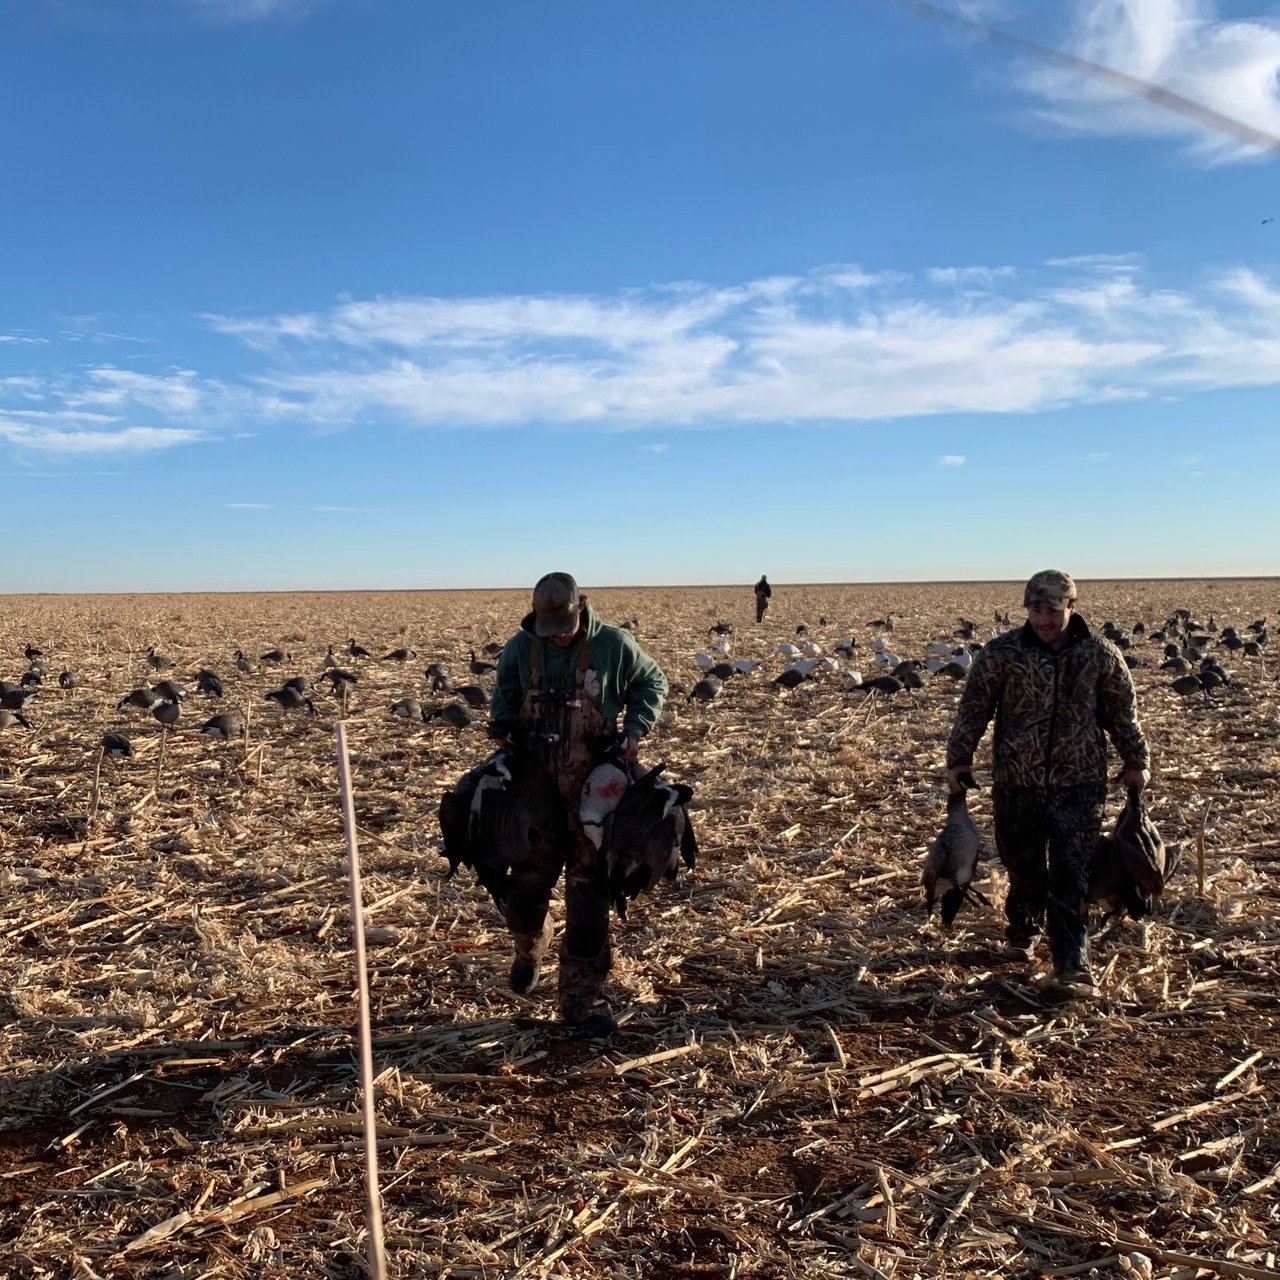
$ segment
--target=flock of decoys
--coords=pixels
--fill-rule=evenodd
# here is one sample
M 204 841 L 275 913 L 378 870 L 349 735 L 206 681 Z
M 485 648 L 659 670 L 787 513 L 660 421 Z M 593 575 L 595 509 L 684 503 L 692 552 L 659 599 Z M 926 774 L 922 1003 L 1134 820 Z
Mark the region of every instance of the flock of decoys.
M 346 713 L 347 701 L 360 679 L 357 672 L 339 664 L 343 661 L 376 661 L 403 664 L 417 656 L 411 647 L 397 647 L 379 657 L 350 637 L 342 660 L 330 644 L 318 676 L 293 675 L 262 696 L 287 714 L 305 711 L 315 716 L 317 710 L 311 696 L 318 682 L 328 682 L 328 692 Z M 477 720 L 472 713 L 488 707 L 489 693 L 478 683 L 455 684 L 445 663 L 432 662 L 424 673 L 432 692 L 452 695 L 455 701 L 425 706 L 415 697 L 404 697 L 391 706 L 391 716 L 465 728 Z M 35 726 L 23 709 L 41 692 L 49 677 L 43 651 L 28 643 L 23 653 L 29 665 L 17 681 L 0 680 L 0 731 L 15 726 L 31 731 Z M 166 733 L 180 722 L 190 690 L 169 674 L 151 683 L 133 688 L 116 702 L 116 711 L 136 711 L 152 717 Z M 238 712 L 220 712 L 203 721 L 198 732 L 220 741 L 246 739 L 246 718 Z M 291 654 L 275 647 L 252 659 L 238 648 L 232 657 L 236 671 L 247 676 L 294 661 Z M 204 666 L 190 677 L 197 693 L 209 699 L 222 699 L 226 692 L 223 679 L 213 670 Z M 496 672 L 496 664 L 488 659 L 499 655 L 503 646 L 491 642 L 479 657 L 473 648 L 469 653 L 468 673 L 475 678 Z M 116 730 L 103 734 L 102 755 L 116 759 L 130 757 L 134 750 L 127 735 Z M 152 647 L 144 655 L 145 666 L 154 674 L 170 673 L 175 661 Z M 64 690 L 76 689 L 80 682 L 72 670 L 61 671 L 56 682 Z
M 950 639 L 928 642 L 922 658 L 903 657 L 891 647 L 892 614 L 865 624 L 877 633 L 871 641 L 869 659 L 874 671 L 864 675 L 861 670 L 843 666 L 841 660 L 856 662 L 862 649 L 853 633 L 834 643 L 830 656 L 809 635 L 809 627 L 802 622 L 795 627 L 795 640 L 778 643 L 774 654 L 787 664 L 770 682 L 779 690 L 793 690 L 808 682 L 834 676 L 851 695 L 889 697 L 897 693 L 921 690 L 930 676 L 958 682 L 966 678 L 974 658 L 987 638 L 1012 625 L 1008 612 L 994 612 L 995 627 L 985 627 L 974 619 L 960 617 Z M 1102 624 L 1099 632 L 1119 648 L 1130 669 L 1152 665 L 1135 651 L 1137 644 L 1162 645 L 1163 659 L 1157 666 L 1175 677 L 1168 687 L 1181 696 L 1200 692 L 1208 700 L 1213 690 L 1233 684 L 1233 674 L 1224 668 L 1214 651 L 1221 650 L 1261 660 L 1268 643 L 1266 618 L 1255 620 L 1241 631 L 1230 625 L 1217 629 L 1212 616 L 1204 626 L 1194 620 L 1190 610 L 1177 609 L 1160 628 L 1149 630 L 1141 620 L 1126 631 L 1110 620 Z M 689 690 L 676 686 L 688 702 L 710 703 L 720 698 L 731 680 L 756 672 L 763 665 L 759 660 L 731 658 L 734 626 L 721 620 L 708 630 L 716 639 L 692 658 L 702 674 Z

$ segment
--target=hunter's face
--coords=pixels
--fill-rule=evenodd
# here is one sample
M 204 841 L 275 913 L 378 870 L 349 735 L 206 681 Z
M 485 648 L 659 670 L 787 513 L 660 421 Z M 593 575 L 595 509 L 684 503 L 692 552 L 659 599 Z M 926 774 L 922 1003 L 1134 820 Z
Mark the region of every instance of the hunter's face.
M 1028 621 L 1039 639 L 1046 644 L 1053 644 L 1064 635 L 1069 624 L 1073 608 L 1071 602 L 1057 603 L 1038 602 L 1027 607 Z

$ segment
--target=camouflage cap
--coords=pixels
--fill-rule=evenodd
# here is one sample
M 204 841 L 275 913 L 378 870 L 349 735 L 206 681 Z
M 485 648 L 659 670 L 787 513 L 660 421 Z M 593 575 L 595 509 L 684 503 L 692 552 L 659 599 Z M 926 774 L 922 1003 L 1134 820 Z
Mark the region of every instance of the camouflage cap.
M 1070 575 L 1061 571 L 1049 569 L 1037 572 L 1029 579 L 1024 589 L 1024 606 L 1028 607 L 1040 603 L 1055 605 L 1073 603 L 1077 597 L 1076 585 Z
M 535 616 L 535 633 L 543 637 L 571 634 L 578 628 L 580 599 L 578 587 L 574 578 L 567 573 L 553 572 L 542 577 L 533 588 L 533 609 Z

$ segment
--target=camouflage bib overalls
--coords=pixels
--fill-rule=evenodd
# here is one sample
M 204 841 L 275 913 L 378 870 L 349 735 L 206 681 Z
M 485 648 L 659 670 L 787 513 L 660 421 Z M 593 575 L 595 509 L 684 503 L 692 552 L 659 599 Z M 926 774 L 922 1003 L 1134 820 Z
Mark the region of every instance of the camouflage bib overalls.
M 521 749 L 533 753 L 550 774 L 565 805 L 569 832 L 563 848 L 547 851 L 541 858 L 511 866 L 508 895 L 503 909 L 518 959 L 536 963 L 544 957 L 555 928 L 548 903 L 562 869 L 565 873 L 565 927 L 559 950 L 559 1000 L 561 1016 L 568 1022 L 585 1016 L 598 1001 L 611 965 L 608 919 L 607 871 L 601 854 L 584 834 L 579 819 L 581 792 L 587 776 L 617 738 L 616 729 L 603 718 L 596 698 L 598 687 L 588 692 L 591 642 L 583 641 L 571 690 L 544 688 L 544 641 L 533 639 L 529 651 L 529 681 L 520 713 Z

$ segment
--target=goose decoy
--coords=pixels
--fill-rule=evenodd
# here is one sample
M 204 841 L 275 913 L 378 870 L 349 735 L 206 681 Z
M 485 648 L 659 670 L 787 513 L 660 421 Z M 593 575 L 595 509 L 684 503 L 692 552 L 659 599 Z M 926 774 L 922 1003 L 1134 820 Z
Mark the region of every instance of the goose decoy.
M 633 617 L 620 624 L 622 629 L 628 630 L 634 634 L 638 629 L 639 624 L 638 617 Z
M 382 657 L 381 661 L 394 661 L 403 663 L 405 661 L 417 655 L 412 648 L 400 647 L 389 652 Z
M 709 632 L 713 632 L 722 636 L 734 634 L 734 627 L 725 621 L 721 620 L 709 628 Z
M 282 688 L 291 688 L 302 694 L 307 693 L 312 687 L 311 682 L 308 677 L 301 675 L 297 675 L 284 680 Z
M 338 661 L 334 651 L 334 647 L 331 643 L 327 649 L 326 654 L 322 663 L 322 669 L 326 671 L 338 665 Z
M 473 648 L 470 652 L 470 658 L 469 669 L 473 675 L 484 675 L 496 671 L 496 664 L 489 662 L 477 659 L 476 653 Z
M 489 705 L 490 701 L 489 696 L 483 688 L 477 685 L 463 685 L 453 691 L 470 707 L 476 709 L 483 709 Z
M 23 652 L 29 662 L 44 656 L 42 650 L 28 643 Z
M 259 656 L 259 661 L 266 664 L 273 665 L 279 664 L 289 659 L 289 654 L 277 648 L 274 648 L 264 653 Z
M 505 646 L 501 643 L 495 642 L 490 642 L 484 646 L 482 651 L 488 656 L 496 658 L 500 656 Z
M 220 698 L 224 696 L 223 686 L 219 678 L 213 673 L 209 671 L 199 673 L 197 684 L 198 691 L 206 696 Z
M 75 688 L 78 682 L 75 674 L 68 670 L 64 670 L 59 674 L 58 679 L 59 686 L 64 689 L 71 689 Z
M 135 688 L 117 703 L 117 710 L 124 710 L 127 706 L 147 711 L 151 710 L 158 700 L 157 696 L 149 689 L 141 688 Z
M 18 710 L 7 709 L 0 709 L 0 730 L 8 728 L 15 724 L 21 725 L 25 729 L 31 730 L 33 726 L 29 720 Z
M 258 666 L 248 659 L 241 649 L 235 650 L 235 664 L 238 670 L 246 674 L 255 674 L 258 670 Z
M 803 682 L 813 678 L 811 673 L 795 667 L 789 667 L 779 674 L 771 683 L 777 686 L 787 689 L 793 689 Z
M 1267 618 L 1263 617 L 1255 620 L 1247 625 L 1246 629 L 1256 634 L 1263 632 L 1266 628 Z
M 148 651 L 146 658 L 147 665 L 153 669 L 158 670 L 173 666 L 172 660 L 165 656 L 157 653 L 153 646 Z
M 1191 670 L 1191 663 L 1180 656 L 1166 658 L 1160 665 L 1158 669 L 1167 670 L 1177 675 L 1185 674 Z
M 736 674 L 749 674 L 758 669 L 762 665 L 759 660 L 749 659 L 737 659 L 731 664 Z
M 1200 676 L 1196 674 L 1186 674 L 1174 680 L 1170 686 L 1173 691 L 1183 697 L 1196 692 L 1201 692 L 1208 699 L 1208 689 L 1203 684 Z
M 357 643 L 353 637 L 349 639 L 347 649 L 348 655 L 354 658 L 368 658 L 371 656 L 369 651 Z
M 185 689 L 171 681 L 164 680 L 158 682 L 152 686 L 152 693 L 160 699 L 177 703 L 185 699 L 188 693 Z
M 24 687 L 33 688 L 42 684 L 44 673 L 42 669 L 38 669 L 33 667 L 22 674 L 19 680 L 20 687 Z
M 452 687 L 448 670 L 444 664 L 438 663 L 432 663 L 425 669 L 425 675 L 431 682 L 431 688 L 433 692 L 450 690 Z
M 114 732 L 106 732 L 102 740 L 102 750 L 104 755 L 113 758 L 127 758 L 133 755 L 132 745 L 125 735 Z
M 7 710 L 21 711 L 27 702 L 38 694 L 39 690 L 29 687 L 25 688 L 20 686 L 16 688 L 8 688 L 0 697 L 0 708 Z
M 686 698 L 686 702 L 694 701 L 709 702 L 720 696 L 723 690 L 723 683 L 712 675 L 698 681 L 692 688 Z
M 891 615 L 886 614 L 884 618 L 873 620 L 867 623 L 868 627 L 891 632 L 893 629 L 893 620 Z
M 390 712 L 392 716 L 409 719 L 422 719 L 422 707 L 416 698 L 406 697 L 391 705 Z
M 465 728 L 476 721 L 464 705 L 455 702 L 431 709 L 427 709 L 422 712 L 422 718 L 425 723 L 429 723 L 435 720 L 443 720 L 446 724 L 459 729 Z
M 798 637 L 807 637 L 808 633 L 808 627 L 802 623 L 795 628 L 795 635 Z
M 280 689 L 267 693 L 264 699 L 277 702 L 283 710 L 288 711 L 299 710 L 305 706 L 314 715 L 316 714 L 314 705 L 309 698 L 290 685 L 286 685 Z
M 710 655 L 703 651 L 698 651 L 694 656 L 694 662 L 702 671 L 710 671 L 715 664 L 715 660 Z
M 354 673 L 342 668 L 336 667 L 325 671 L 323 677 L 331 682 L 331 693 L 336 697 L 342 687 L 350 688 L 358 682 L 358 676 Z
M 235 713 L 223 713 L 214 716 L 205 722 L 200 732 L 220 740 L 230 740 L 242 737 L 244 730 L 244 724 L 241 716 Z
M 961 680 L 967 677 L 969 667 L 955 660 L 944 663 L 935 674 L 944 675 L 953 680 Z
M 866 680 L 860 686 L 863 690 L 890 695 L 902 691 L 905 686 L 901 680 L 891 675 L 879 675 Z
M 735 664 L 730 662 L 720 662 L 711 667 L 709 671 L 710 675 L 722 681 L 728 680 L 739 672 Z
M 891 677 L 899 680 L 905 689 L 916 690 L 923 688 L 923 681 L 917 669 L 910 668 L 906 670 L 899 670 Z
M 176 701 L 165 700 L 157 703 L 151 709 L 151 713 L 154 718 L 167 728 L 177 723 L 180 717 L 180 704 Z

